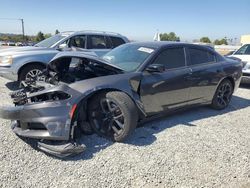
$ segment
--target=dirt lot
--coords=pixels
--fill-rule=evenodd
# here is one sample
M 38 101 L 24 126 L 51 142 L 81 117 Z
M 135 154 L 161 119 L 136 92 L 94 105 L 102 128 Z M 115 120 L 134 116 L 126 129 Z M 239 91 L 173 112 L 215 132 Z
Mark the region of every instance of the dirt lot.
M 235 93 L 231 104 L 226 110 L 220 111 L 216 111 L 206 107 L 202 107 L 186 111 L 155 121 L 148 123 L 141 127 L 137 128 L 134 134 L 130 137 L 126 143 L 112 143 L 95 135 L 87 136 L 82 136 L 81 142 L 87 145 L 87 150 L 80 155 L 66 160 L 61 160 L 48 156 L 43 153 L 33 149 L 34 143 L 29 140 L 22 140 L 15 135 L 11 130 L 9 126 L 10 122 L 5 120 L 0 120 L 1 129 L 0 134 L 0 187 L 121 187 L 240 187 L 250 188 L 250 126 L 249 122 L 250 116 L 250 86 L 248 87 L 242 87 Z M 15 87 L 14 83 L 7 83 L 7 80 L 0 78 L 0 105 L 12 104 L 7 93 Z

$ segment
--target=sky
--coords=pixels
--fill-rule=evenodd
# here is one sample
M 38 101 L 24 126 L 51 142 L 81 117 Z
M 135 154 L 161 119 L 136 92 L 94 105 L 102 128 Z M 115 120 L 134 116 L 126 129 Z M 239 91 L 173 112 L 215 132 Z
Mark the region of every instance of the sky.
M 239 38 L 244 34 L 250 34 L 250 0 L 174 0 L 170 1 L 166 0 L 76 0 L 44 0 L 40 1 L 36 0 L 0 0 L 0 33 L 21 33 L 21 21 L 13 19 L 19 18 L 24 19 L 25 33 L 29 35 L 35 35 L 39 31 L 46 33 L 54 33 L 57 28 L 60 31 L 97 30 L 117 32 L 122 34 L 133 40 L 152 40 L 157 30 L 161 33 L 168 32 L 174 32 L 180 37 L 182 41 L 190 41 L 206 36 L 213 40 L 223 38 Z M 14 18 L 11 20 L 6 20 L 1 18 Z

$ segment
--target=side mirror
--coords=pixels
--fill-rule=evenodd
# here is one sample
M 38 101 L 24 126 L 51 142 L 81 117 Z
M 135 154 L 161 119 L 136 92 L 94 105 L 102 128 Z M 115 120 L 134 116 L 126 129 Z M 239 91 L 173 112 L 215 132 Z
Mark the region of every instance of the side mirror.
M 57 49 L 60 50 L 65 49 L 63 48 L 68 48 L 68 45 L 65 43 L 61 44 L 60 44 Z
M 164 72 L 165 70 L 165 66 L 161 64 L 153 64 L 149 65 L 146 69 L 146 71 L 151 72 Z

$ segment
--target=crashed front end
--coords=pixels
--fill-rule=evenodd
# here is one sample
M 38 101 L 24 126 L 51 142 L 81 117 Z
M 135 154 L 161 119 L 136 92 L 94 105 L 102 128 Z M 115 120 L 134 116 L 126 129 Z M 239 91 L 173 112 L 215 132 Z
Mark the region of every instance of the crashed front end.
M 103 76 L 113 75 L 121 72 L 121 70 L 115 67 L 109 65 L 93 56 L 91 56 L 81 53 L 75 53 L 63 52 L 54 57 L 48 65 L 46 70 L 36 78 L 28 80 L 22 82 L 22 89 L 12 92 L 10 95 L 15 106 L 0 108 L 0 118 L 11 120 L 12 128 L 15 133 L 20 136 L 25 137 L 38 139 L 42 141 L 47 140 L 60 141 L 64 141 L 65 145 L 50 145 L 40 144 L 40 149 L 54 155 L 61 156 L 69 155 L 72 153 L 80 153 L 85 147 L 78 147 L 75 140 L 75 134 L 78 134 L 79 126 L 84 133 L 92 133 L 92 130 L 89 124 L 86 120 L 85 100 L 87 95 L 94 91 L 101 83 L 99 79 L 94 79 L 95 78 Z M 92 84 L 87 81 L 93 78 L 95 84 Z
M 46 153 L 57 157 L 62 158 L 78 154 L 85 150 L 85 145 L 78 145 L 73 138 L 74 130 L 76 123 L 73 119 L 73 115 L 77 105 L 73 103 L 74 99 L 73 96 L 78 97 L 79 93 L 64 84 L 56 86 L 43 82 L 34 82 L 35 85 L 26 85 L 21 89 L 10 94 L 11 97 L 15 106 L 3 107 L 0 108 L 0 118 L 11 120 L 11 127 L 17 136 L 38 139 L 37 146 L 38 148 Z M 53 140 L 53 142 L 48 142 L 45 140 Z
M 0 118 L 8 119 L 12 121 L 12 128 L 15 133 L 20 136 L 39 139 L 60 140 L 69 140 L 71 133 L 70 134 L 72 123 L 72 114 L 75 109 L 73 101 L 72 96 L 76 96 L 80 95 L 75 91 L 66 85 L 55 86 L 49 84 L 43 83 L 39 86 L 39 82 L 36 82 L 36 87 L 28 86 L 29 88 L 36 89 L 36 92 L 26 90 L 27 86 L 23 89 L 10 93 L 12 99 L 15 106 L 9 107 L 4 107 L 0 108 Z

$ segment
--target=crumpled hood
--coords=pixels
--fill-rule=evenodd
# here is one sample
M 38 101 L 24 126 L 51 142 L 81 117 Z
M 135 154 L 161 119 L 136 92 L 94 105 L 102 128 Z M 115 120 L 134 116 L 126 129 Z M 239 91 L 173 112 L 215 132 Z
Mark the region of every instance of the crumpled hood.
M 0 56 L 12 55 L 21 54 L 25 54 L 23 55 L 29 54 L 40 53 L 42 52 L 43 54 L 46 50 L 47 53 L 58 52 L 58 51 L 52 48 L 39 47 L 29 46 L 27 47 L 16 47 L 4 49 L 0 49 Z
M 68 58 L 87 59 L 95 63 L 97 63 L 103 66 L 104 68 L 109 69 L 115 71 L 123 72 L 124 71 L 120 68 L 114 65 L 108 63 L 108 62 L 101 58 L 97 56 L 94 52 L 80 51 L 63 51 L 65 52 L 60 52 L 49 62 L 48 67 L 51 70 L 58 72 L 58 70 L 64 69 L 63 66 L 64 66 L 68 67 L 70 62 L 66 59 Z M 62 59 L 64 59 L 67 61 L 62 61 Z

